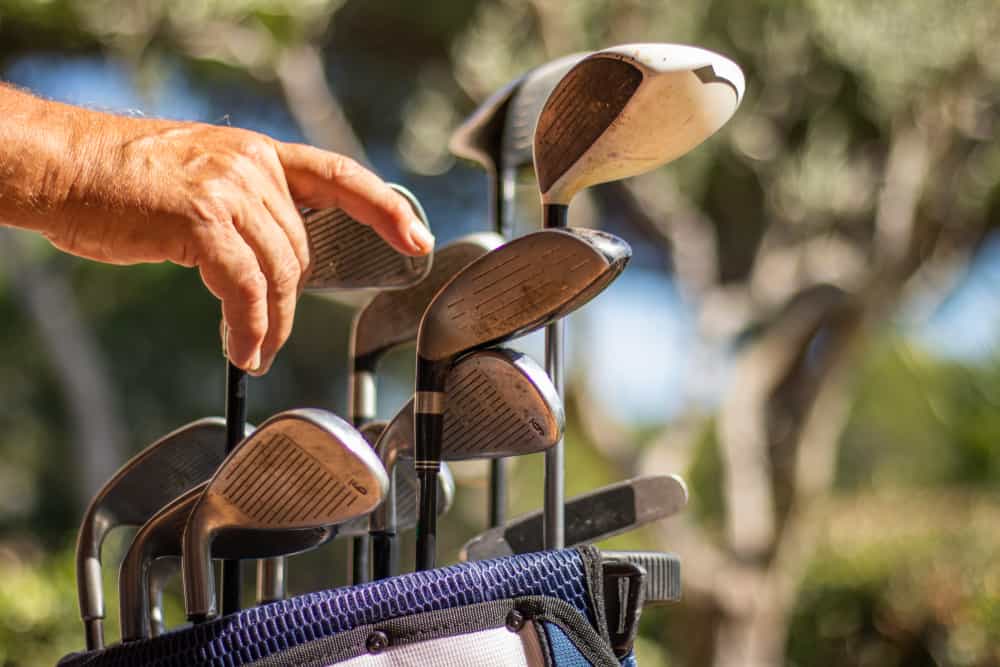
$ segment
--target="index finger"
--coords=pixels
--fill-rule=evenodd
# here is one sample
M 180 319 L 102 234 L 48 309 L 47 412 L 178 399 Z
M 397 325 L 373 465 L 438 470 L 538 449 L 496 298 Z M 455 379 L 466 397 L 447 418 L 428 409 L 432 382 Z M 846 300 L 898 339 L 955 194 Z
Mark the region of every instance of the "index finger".
M 370 226 L 398 251 L 408 255 L 425 255 L 433 249 L 434 239 L 426 227 L 415 215 L 409 203 L 372 172 L 350 158 L 306 145 L 277 143 L 277 150 L 292 197 L 299 203 L 314 208 L 338 207 L 353 218 Z

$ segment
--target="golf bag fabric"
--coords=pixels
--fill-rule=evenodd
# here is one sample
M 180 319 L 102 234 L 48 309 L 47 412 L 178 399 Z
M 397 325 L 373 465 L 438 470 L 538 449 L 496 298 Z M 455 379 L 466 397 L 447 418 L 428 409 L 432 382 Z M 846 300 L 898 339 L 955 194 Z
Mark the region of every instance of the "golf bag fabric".
M 351 587 L 311 593 L 253 608 L 147 640 L 66 656 L 59 664 L 63 667 L 242 667 L 332 666 L 367 667 L 506 665 L 529 667 L 635 666 L 633 655 L 619 661 L 610 648 L 603 601 L 601 555 L 595 547 L 581 547 L 460 564 Z

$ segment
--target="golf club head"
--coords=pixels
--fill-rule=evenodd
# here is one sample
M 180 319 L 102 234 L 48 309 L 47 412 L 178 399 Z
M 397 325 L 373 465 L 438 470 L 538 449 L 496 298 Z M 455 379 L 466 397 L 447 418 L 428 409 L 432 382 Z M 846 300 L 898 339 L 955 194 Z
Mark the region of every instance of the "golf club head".
M 462 354 L 496 344 L 533 331 L 580 308 L 609 285 L 623 270 L 631 256 L 631 250 L 627 243 L 614 235 L 591 229 L 569 228 L 537 231 L 508 242 L 469 264 L 438 292 L 424 314 L 418 334 L 418 392 L 435 390 L 429 386 L 422 386 L 421 365 L 445 363 L 435 373 L 439 392 L 452 361 Z M 417 402 L 419 409 L 421 400 L 418 393 Z
M 687 486 L 678 475 L 656 475 L 635 478 L 611 485 L 568 500 L 565 509 L 566 524 L 565 542 L 567 547 L 600 541 L 676 514 L 686 505 L 688 498 Z M 543 551 L 543 512 L 537 511 L 512 520 L 505 525 L 487 530 L 465 544 L 460 553 L 460 559 L 472 561 Z
M 446 382 L 444 405 L 444 426 L 441 458 L 447 461 L 477 459 L 489 459 L 543 452 L 555 445 L 561 437 L 565 421 L 563 406 L 551 381 L 542 368 L 529 357 L 513 350 L 497 348 L 477 351 L 464 357 L 452 367 Z M 389 470 L 407 470 L 398 462 L 414 457 L 414 404 L 413 399 L 398 412 L 375 445 L 379 457 Z M 391 499 L 372 513 L 372 531 L 398 529 L 402 494 L 397 499 L 395 521 L 392 516 L 393 506 Z M 411 496 L 416 502 L 419 491 L 415 488 Z M 404 475 L 396 477 L 402 488 Z
M 121 633 L 123 643 L 152 636 L 152 618 L 162 619 L 162 589 L 170 575 L 178 569 L 182 548 L 182 536 L 191 512 L 209 483 L 205 482 L 186 492 L 166 505 L 143 525 L 136 534 L 121 564 L 119 575 L 119 594 Z M 272 558 L 302 552 L 319 546 L 333 538 L 337 529 L 331 525 L 300 529 L 280 530 L 234 530 L 221 534 L 212 545 L 212 557 L 222 559 Z M 151 576 L 151 567 L 159 560 L 169 561 L 167 565 L 157 567 L 157 576 Z
M 514 95 L 523 77 L 519 77 L 502 87 L 485 100 L 453 133 L 449 141 L 448 147 L 451 153 L 458 157 L 479 163 L 489 172 L 495 173 L 500 163 L 499 157 L 504 127 L 504 120 L 509 102 Z
M 736 64 L 719 54 L 696 47 L 672 44 L 628 44 L 592 53 L 574 66 L 555 87 L 540 113 L 534 140 L 534 160 L 543 204 L 567 205 L 575 194 L 586 187 L 643 173 L 673 160 L 690 151 L 723 126 L 735 112 L 743 96 L 745 85 L 743 74 Z
M 493 233 L 478 233 L 462 237 L 435 251 L 432 266 L 427 276 L 417 284 L 405 289 L 379 292 L 355 316 L 350 340 L 352 365 L 351 414 L 355 421 L 374 418 L 375 371 L 378 360 L 393 347 L 415 341 L 422 316 L 433 297 L 456 273 L 473 261 L 502 244 L 504 239 Z
M 209 478 L 225 456 L 225 421 L 217 416 L 194 421 L 164 436 L 138 453 L 119 469 L 92 499 L 82 519 L 76 549 L 76 569 L 80 613 L 85 627 L 88 650 L 103 647 L 103 620 L 105 613 L 101 571 L 101 546 L 108 533 L 117 526 L 141 526 L 162 507 L 179 495 Z
M 382 501 L 389 484 L 387 474 L 372 449 L 357 430 L 332 413 L 317 409 L 298 409 L 279 413 L 262 424 L 230 453 L 210 481 L 193 508 L 184 531 L 182 567 L 185 603 L 189 620 L 197 622 L 205 620 L 214 608 L 214 581 L 210 560 L 213 541 L 231 531 L 307 529 L 338 524 L 371 511 Z
M 520 79 L 516 91 L 505 108 L 504 127 L 502 135 L 501 163 L 504 168 L 519 168 L 533 165 L 533 142 L 538 118 L 542 108 L 554 88 L 570 69 L 586 56 L 587 52 L 578 52 L 557 59 L 531 70 Z
M 431 268 L 431 256 L 412 257 L 401 254 L 393 248 L 369 226 L 358 222 L 340 209 L 317 209 L 305 212 L 303 218 L 308 238 L 311 262 L 311 270 L 304 287 L 311 291 L 371 288 L 398 289 L 410 286 L 422 280 Z M 427 216 L 416 197 L 403 186 L 389 184 L 392 188 L 405 197 L 419 220 L 429 227 Z

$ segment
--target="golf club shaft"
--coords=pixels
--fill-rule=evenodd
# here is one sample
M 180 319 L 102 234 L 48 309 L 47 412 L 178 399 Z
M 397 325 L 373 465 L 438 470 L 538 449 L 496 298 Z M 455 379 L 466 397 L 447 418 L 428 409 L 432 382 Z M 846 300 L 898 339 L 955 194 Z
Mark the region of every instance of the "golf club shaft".
M 435 567 L 436 555 L 437 486 L 437 472 L 432 470 L 418 470 L 419 488 L 419 515 L 417 531 L 417 556 L 416 571 L 432 569 Z
M 545 453 L 544 498 L 543 505 L 544 522 L 543 526 L 544 546 L 546 550 L 563 548 L 565 543 L 564 522 L 564 443 L 561 437 L 559 442 Z M 565 398 L 564 383 L 564 326 L 562 320 L 557 320 L 545 328 L 545 369 L 554 384 L 561 400 Z M 568 206 L 545 204 L 543 210 L 544 228 L 562 228 L 567 226 Z
M 364 368 L 359 368 L 352 352 L 350 363 L 354 368 L 348 384 L 349 395 L 348 401 L 352 414 L 352 421 L 355 427 L 359 429 L 375 418 L 376 390 L 374 371 Z M 370 541 L 367 535 L 362 535 L 352 538 L 350 560 L 351 564 L 350 575 L 352 584 L 367 583 L 370 579 L 369 551 Z M 394 492 L 390 489 L 390 494 Z
M 491 182 L 492 219 L 495 230 L 505 239 L 509 239 L 513 236 L 514 212 L 516 201 L 516 191 L 517 169 L 512 167 L 504 167 L 498 171 L 496 167 L 490 172 Z M 506 463 L 504 459 L 498 458 L 490 461 L 489 490 L 489 527 L 503 525 L 506 521 L 506 486 Z
M 247 415 L 247 373 L 227 360 L 226 395 L 225 411 L 226 423 L 226 453 L 231 451 L 243 440 Z M 240 610 L 242 585 L 239 560 L 225 560 L 223 564 L 222 583 L 222 604 L 221 608 L 223 616 Z

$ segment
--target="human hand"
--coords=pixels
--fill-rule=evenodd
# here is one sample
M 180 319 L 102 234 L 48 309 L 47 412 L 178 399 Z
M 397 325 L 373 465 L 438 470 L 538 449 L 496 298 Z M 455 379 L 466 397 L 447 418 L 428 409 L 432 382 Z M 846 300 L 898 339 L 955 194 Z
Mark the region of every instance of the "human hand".
M 226 351 L 233 363 L 255 374 L 265 373 L 291 332 L 297 298 L 309 270 L 309 249 L 298 207 L 321 208 L 336 207 L 379 232 L 396 250 L 411 255 L 427 254 L 433 247 L 433 237 L 415 217 L 409 204 L 375 175 L 349 158 L 300 144 L 283 143 L 251 131 L 203 124 L 115 117 L 54 104 L 87 117 L 71 117 L 72 157 L 78 166 L 71 178 L 50 178 L 58 192 L 43 195 L 57 202 L 42 225 L 34 225 L 57 247 L 73 254 L 115 264 L 167 261 L 198 268 L 205 285 L 221 302 L 228 333 Z

